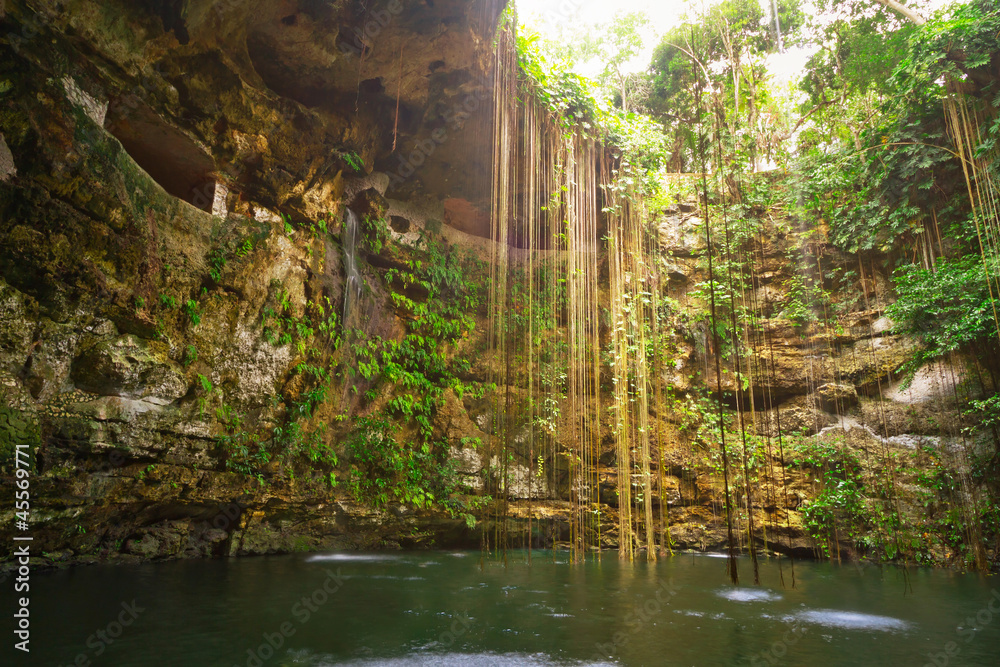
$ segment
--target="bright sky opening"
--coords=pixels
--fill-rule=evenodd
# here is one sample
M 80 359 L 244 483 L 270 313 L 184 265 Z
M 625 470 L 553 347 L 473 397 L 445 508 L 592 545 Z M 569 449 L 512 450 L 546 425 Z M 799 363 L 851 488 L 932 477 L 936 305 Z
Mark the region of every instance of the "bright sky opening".
M 680 22 L 681 17 L 692 3 L 674 0 L 551 0 L 516 0 L 521 21 L 536 28 L 547 38 L 556 39 L 562 29 L 581 24 L 600 25 L 610 23 L 616 14 L 643 11 L 650 18 L 650 30 L 643 37 L 643 50 L 637 57 L 628 63 L 627 70 L 634 72 L 645 71 L 648 67 L 653 53 L 662 35 L 669 29 Z M 808 59 L 816 50 L 815 46 L 792 48 L 783 53 L 774 53 L 768 57 L 767 68 L 779 82 L 786 83 L 799 77 Z M 604 63 L 590 62 L 577 66 L 578 73 L 585 76 L 594 77 L 601 71 Z M 911 6 L 925 5 L 921 11 L 930 12 L 947 4 L 948 0 L 928 0 L 924 3 L 908 2 Z M 761 5 L 770 17 L 769 0 L 762 0 Z

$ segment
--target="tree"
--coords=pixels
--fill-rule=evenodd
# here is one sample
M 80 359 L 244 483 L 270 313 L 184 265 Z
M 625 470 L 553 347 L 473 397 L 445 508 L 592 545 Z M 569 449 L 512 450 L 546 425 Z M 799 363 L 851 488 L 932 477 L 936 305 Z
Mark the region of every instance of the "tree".
M 614 102 L 626 113 L 636 110 L 637 104 L 648 97 L 648 80 L 644 75 L 629 72 L 627 66 L 641 52 L 643 44 L 642 32 L 649 28 L 649 19 L 644 11 L 624 13 L 619 12 L 609 24 L 582 25 L 564 31 L 557 42 L 551 44 L 550 49 L 554 56 L 562 61 L 568 69 L 576 69 L 596 61 L 604 65 L 595 79 L 606 97 Z
M 922 25 L 927 22 L 920 14 L 894 0 L 873 0 L 876 2 L 894 11 L 902 16 L 915 25 Z
M 735 167 L 756 170 L 761 156 L 770 149 L 778 129 L 772 122 L 763 122 L 762 109 L 771 103 L 765 60 L 778 46 L 778 24 L 782 25 L 782 33 L 792 44 L 798 40 L 804 18 L 796 0 L 774 1 L 770 14 L 765 14 L 757 0 L 724 0 L 698 13 L 689 14 L 682 25 L 668 32 L 655 52 L 651 66 L 652 86 L 649 105 L 673 131 L 677 152 L 691 142 L 684 137 L 691 135 L 681 125 L 691 122 L 696 111 L 691 90 L 698 85 L 710 93 L 713 105 L 712 112 L 721 127 L 714 128 L 718 140 L 726 145 L 726 161 Z M 678 154 L 672 162 L 679 165 L 684 160 Z M 776 8 L 779 20 L 773 20 Z

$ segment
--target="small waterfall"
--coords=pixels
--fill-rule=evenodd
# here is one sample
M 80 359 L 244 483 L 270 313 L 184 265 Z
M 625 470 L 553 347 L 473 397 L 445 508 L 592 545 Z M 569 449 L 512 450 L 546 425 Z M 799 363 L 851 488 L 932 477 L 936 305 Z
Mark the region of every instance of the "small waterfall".
M 359 230 L 359 222 L 356 214 L 350 209 L 345 209 L 345 218 L 342 239 L 344 254 L 345 280 L 344 293 L 344 304 L 342 326 L 346 329 L 353 307 L 361 295 L 361 278 L 357 268 L 356 249 Z

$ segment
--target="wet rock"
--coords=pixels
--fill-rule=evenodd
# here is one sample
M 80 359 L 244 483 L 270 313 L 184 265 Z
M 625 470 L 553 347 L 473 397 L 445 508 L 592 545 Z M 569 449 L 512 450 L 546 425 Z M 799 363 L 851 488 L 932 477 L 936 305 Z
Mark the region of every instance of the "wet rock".
M 169 359 L 166 345 L 153 341 L 147 341 L 128 335 L 112 341 L 99 343 L 83 352 L 73 363 L 71 376 L 76 385 L 81 389 L 106 396 L 119 396 L 129 398 L 141 398 L 151 403 L 165 405 L 187 394 L 188 385 L 180 369 Z
M 7 181 L 16 176 L 17 172 L 13 156 L 2 133 L 0 133 L 0 181 Z
M 659 219 L 658 222 L 660 245 L 663 251 L 675 257 L 691 257 L 703 253 L 706 247 L 706 239 L 704 233 L 699 231 L 699 227 L 703 225 L 703 221 L 695 215 L 683 213 L 679 215 L 668 215 Z
M 835 383 L 827 383 L 816 387 L 815 395 L 822 407 L 827 411 L 836 412 L 842 411 L 857 404 L 858 400 L 858 395 L 854 386 L 845 384 Z
M 26 296 L 0 279 L 0 372 L 10 375 L 15 375 L 20 371 L 31 353 L 34 339 L 32 318 L 36 315 Z
M 473 447 L 484 444 L 487 436 L 471 418 L 465 406 L 458 398 L 453 389 L 447 389 L 442 395 L 441 401 L 432 423 L 435 439 L 444 439 L 453 447 L 462 448 L 468 446 Z
M 35 400 L 43 401 L 51 399 L 68 384 L 71 365 L 81 336 L 77 326 L 61 324 L 45 319 L 41 322 L 38 345 L 24 367 L 25 383 Z
M 834 417 L 823 410 L 810 398 L 805 396 L 799 396 L 786 401 L 779 406 L 777 416 L 774 410 L 770 410 L 762 414 L 758 414 L 756 429 L 758 435 L 766 435 L 773 438 L 778 436 L 779 418 L 781 434 L 796 434 L 813 435 L 834 422 Z
M 32 413 L 0 405 L 0 470 L 12 475 L 14 470 L 16 452 L 18 448 L 24 448 L 20 451 L 27 457 L 20 457 L 23 461 L 34 462 L 36 451 L 41 442 L 38 418 Z
M 936 401 L 951 401 L 954 397 L 954 389 L 953 384 L 960 381 L 963 376 L 963 371 L 943 362 L 938 362 L 925 365 L 916 371 L 912 378 L 905 379 L 892 384 L 885 393 L 885 398 L 897 402 L 911 405 Z
M 348 204 L 348 208 L 354 211 L 360 221 L 369 218 L 373 220 L 380 220 L 385 216 L 388 206 L 386 199 L 374 188 L 368 188 L 357 194 Z

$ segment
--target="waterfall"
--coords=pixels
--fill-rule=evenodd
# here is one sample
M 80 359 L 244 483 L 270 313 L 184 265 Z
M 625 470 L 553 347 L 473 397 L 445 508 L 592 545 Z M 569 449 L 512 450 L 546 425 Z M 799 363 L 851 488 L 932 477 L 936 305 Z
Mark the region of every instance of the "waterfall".
M 342 235 L 342 241 L 344 253 L 345 282 L 344 291 L 344 306 L 342 324 L 346 328 L 351 314 L 352 308 L 361 295 L 361 281 L 357 266 L 356 249 L 359 227 L 357 215 L 350 209 L 345 209 L 345 217 Z

